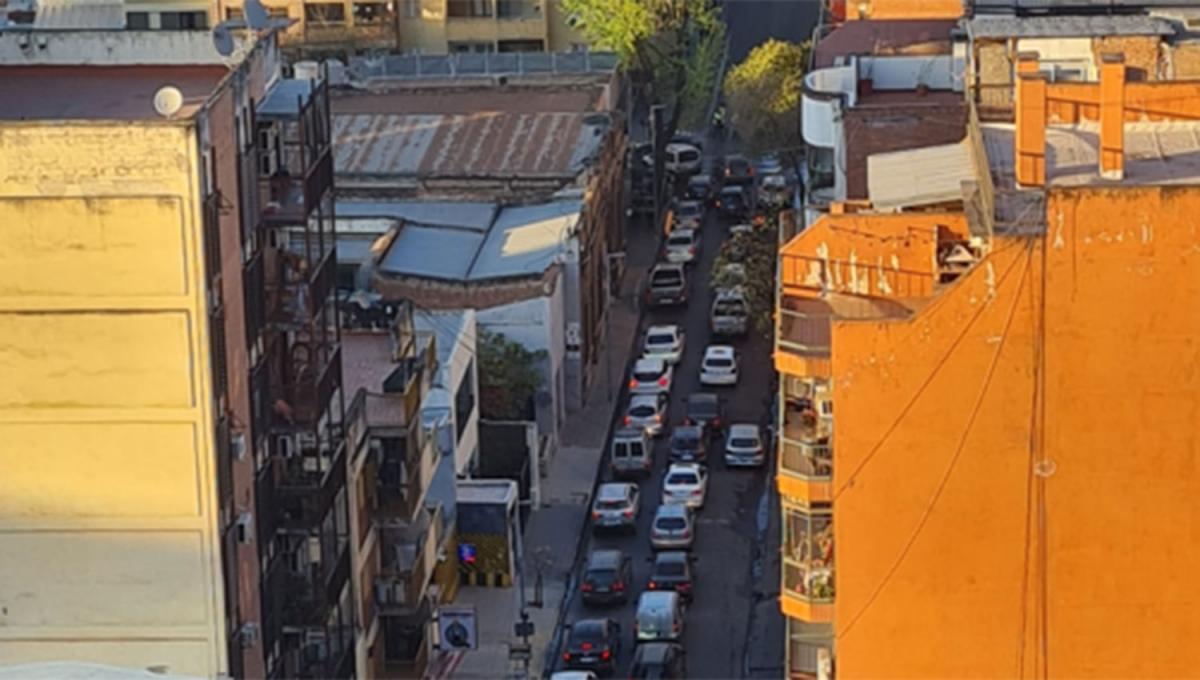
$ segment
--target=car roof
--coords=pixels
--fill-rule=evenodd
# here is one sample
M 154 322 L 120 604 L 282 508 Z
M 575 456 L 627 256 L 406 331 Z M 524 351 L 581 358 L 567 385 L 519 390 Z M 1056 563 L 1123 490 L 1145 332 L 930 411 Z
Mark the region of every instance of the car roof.
M 684 265 L 679 263 L 673 263 L 659 262 L 661 263 L 656 263 L 652 271 L 664 270 L 677 271 L 681 273 L 684 271 Z
M 759 434 L 759 429 L 757 425 L 741 423 L 743 424 L 735 424 L 731 425 L 728 432 L 728 436 L 731 438 L 736 437 L 757 437 Z
M 629 405 L 630 409 L 640 405 L 649 405 L 656 408 L 659 402 L 660 394 L 636 394 L 631 396 Z
M 717 301 L 721 301 L 738 300 L 745 301 L 745 294 L 743 286 L 739 285 L 726 288 L 720 288 L 716 290 L 715 297 Z M 739 263 L 729 263 L 732 264 L 741 264 Z
M 597 491 L 597 499 L 613 499 L 624 500 L 629 494 L 631 489 L 634 485 L 630 483 L 620 482 L 602 483 Z
M 672 436 L 678 434 L 682 434 L 695 437 L 702 435 L 703 431 L 702 426 L 693 424 L 682 424 L 675 427 L 672 432 Z
M 705 358 L 734 358 L 734 347 L 728 345 L 709 345 L 705 351 Z
M 659 333 L 678 333 L 679 326 L 674 324 L 663 324 L 659 325 L 652 325 L 646 330 L 647 335 Z
M 678 153 L 683 151 L 690 150 L 695 151 L 699 154 L 699 150 L 695 145 L 678 142 L 672 142 L 667 145 L 666 150 L 670 152 Z
M 688 509 L 685 505 L 667 504 L 660 504 L 656 511 L 656 518 L 663 517 L 681 517 L 686 518 L 690 515 Z
M 595 550 L 590 554 L 588 562 L 588 568 L 603 568 L 616 567 L 620 565 L 624 558 L 624 554 L 621 550 L 615 549 L 602 549 Z
M 722 188 L 721 193 L 724 194 L 736 194 L 744 196 L 745 191 L 743 187 L 735 185 L 730 185 Z
M 689 561 L 689 554 L 685 551 L 661 551 L 656 554 L 655 559 L 655 563 L 682 563 L 687 564 Z
M 679 598 L 678 594 L 673 591 L 662 591 L 656 590 L 652 591 L 648 590 L 642 592 L 639 598 L 639 610 L 643 607 L 658 608 L 662 608 L 668 606 Z
M 701 174 L 699 175 L 695 175 L 688 179 L 688 184 L 711 184 L 712 180 L 710 176 Z
M 635 655 L 641 662 L 649 664 L 661 664 L 665 663 L 667 656 L 673 648 L 683 648 L 678 643 L 656 642 L 646 642 L 638 644 Z
M 692 228 L 678 228 L 671 232 L 668 238 L 674 238 L 678 236 L 684 236 L 690 239 L 694 239 L 696 235 L 696 230 Z
M 701 465 L 696 463 L 674 463 L 667 468 L 666 475 L 669 475 L 675 473 L 693 473 L 699 476 L 701 472 Z
M 579 620 L 573 623 L 571 631 L 573 633 L 579 632 L 588 633 L 604 633 L 609 619 L 603 618 L 590 618 Z
M 656 357 L 642 357 L 635 362 L 634 369 L 635 372 L 651 372 L 662 373 L 666 368 L 666 362 L 662 358 Z
M 700 404 L 716 403 L 718 399 L 717 395 L 713 393 L 703 392 L 696 392 L 689 395 L 686 402 L 689 404 L 695 403 Z
M 682 200 L 677 203 L 676 208 L 678 209 L 686 207 L 693 208 L 698 210 L 703 208 L 703 204 L 699 201 L 695 200 Z

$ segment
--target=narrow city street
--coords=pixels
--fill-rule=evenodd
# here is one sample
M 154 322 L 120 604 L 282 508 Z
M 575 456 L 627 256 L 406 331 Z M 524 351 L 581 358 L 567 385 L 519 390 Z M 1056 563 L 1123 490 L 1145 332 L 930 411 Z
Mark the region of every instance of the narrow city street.
M 773 465 L 773 455 L 762 468 L 725 469 L 722 442 L 715 441 L 708 452 L 709 481 L 706 506 L 699 513 L 693 554 L 697 556 L 695 598 L 686 613 L 685 646 L 688 656 L 688 677 L 729 679 L 743 676 L 746 640 L 751 613 L 755 605 L 757 544 L 764 531 L 765 514 L 761 509 Z M 689 267 L 690 298 L 687 306 L 646 309 L 641 320 L 641 331 L 651 324 L 679 324 L 687 333 L 684 357 L 676 367 L 667 422 L 671 427 L 683 420 L 686 397 L 696 391 L 714 391 L 724 401 L 726 423 L 751 423 L 764 426 L 770 422 L 773 376 L 770 339 L 753 330 L 747 338 L 719 341 L 732 344 L 740 351 L 740 379 L 736 386 L 716 388 L 699 385 L 700 362 L 711 339 L 708 316 L 713 294 L 709 287 L 709 272 L 721 243 L 727 238 L 729 223 L 710 210 L 704 221 L 702 248 L 697 262 Z M 636 535 L 591 535 L 586 542 L 585 554 L 597 548 L 619 548 L 632 557 L 633 586 L 628 604 L 611 607 L 584 606 L 577 592 L 571 594 L 566 622 L 595 617 L 611 617 L 621 625 L 622 647 L 616 675 L 624 678 L 634 653 L 634 615 L 637 597 L 644 589 L 651 573 L 653 552 L 649 542 L 650 524 L 661 497 L 662 479 L 668 464 L 669 427 L 656 443 L 653 474 L 641 481 L 641 504 Z M 637 228 L 651 229 L 647 223 Z

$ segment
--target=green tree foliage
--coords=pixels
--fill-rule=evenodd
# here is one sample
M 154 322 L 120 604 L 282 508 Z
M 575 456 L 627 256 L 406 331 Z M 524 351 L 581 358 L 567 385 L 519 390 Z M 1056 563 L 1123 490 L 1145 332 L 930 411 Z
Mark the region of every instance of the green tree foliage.
M 573 19 L 573 24 L 596 48 L 615 51 L 625 69 L 641 71 L 651 75 L 657 99 L 670 107 L 669 133 L 673 134 L 681 120 L 695 128 L 705 124 L 704 115 L 713 90 L 717 85 L 725 40 L 725 29 L 718 10 L 709 0 L 562 0 L 564 9 Z
M 543 381 L 538 365 L 546 352 L 534 352 L 498 333 L 480 329 L 477 339 L 477 359 L 481 417 L 493 420 L 523 420 L 532 418 L 532 400 Z
M 799 147 L 799 107 L 803 75 L 808 61 L 810 43 L 797 44 L 776 40 L 770 40 L 758 46 L 740 63 L 729 70 L 724 83 L 724 92 L 731 124 L 751 153 L 759 153 L 769 150 Z

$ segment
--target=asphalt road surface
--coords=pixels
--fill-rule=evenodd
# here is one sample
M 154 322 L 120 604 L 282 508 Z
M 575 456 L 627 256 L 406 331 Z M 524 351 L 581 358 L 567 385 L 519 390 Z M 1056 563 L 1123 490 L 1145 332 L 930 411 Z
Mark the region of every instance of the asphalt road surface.
M 772 38 L 796 42 L 802 42 L 811 38 L 819 13 L 820 0 L 723 0 L 724 14 L 730 39 L 729 64 L 735 64 L 743 60 L 753 47 Z
M 688 678 L 741 678 L 750 613 L 754 603 L 752 573 L 759 528 L 756 519 L 770 473 L 772 456 L 763 468 L 725 469 L 722 443 L 713 443 L 708 453 L 709 481 L 706 506 L 699 512 L 693 553 L 696 557 L 694 600 L 687 610 L 685 625 L 685 646 L 688 656 Z M 676 366 L 667 424 L 678 424 L 683 418 L 685 398 L 694 391 L 715 391 L 725 402 L 726 423 L 768 424 L 772 393 L 771 340 L 753 330 L 748 337 L 730 341 L 740 352 L 740 378 L 736 387 L 702 387 L 699 382 L 699 364 L 710 339 L 708 316 L 712 295 L 708 285 L 708 274 L 721 242 L 727 237 L 729 223 L 710 211 L 705 220 L 700 257 L 690 268 L 690 299 L 686 307 L 648 309 L 642 318 L 642 330 L 649 324 L 681 324 L 687 331 L 684 359 Z M 668 463 L 669 430 L 656 442 L 653 474 L 641 481 L 641 504 L 636 535 L 594 535 L 588 538 L 587 552 L 597 548 L 620 548 L 632 557 L 633 581 L 628 604 L 608 607 L 585 606 L 576 592 L 571 595 L 567 623 L 590 617 L 611 617 L 620 623 L 623 640 L 615 677 L 627 677 L 634 649 L 633 627 L 637 596 L 644 590 L 652 568 L 648 528 L 661 497 L 662 478 Z

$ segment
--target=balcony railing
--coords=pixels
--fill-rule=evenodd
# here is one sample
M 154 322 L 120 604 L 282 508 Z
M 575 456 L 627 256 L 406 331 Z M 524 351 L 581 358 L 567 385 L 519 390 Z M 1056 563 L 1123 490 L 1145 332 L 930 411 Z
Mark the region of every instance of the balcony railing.
M 807 356 L 828 356 L 831 348 L 831 325 L 832 315 L 828 312 L 803 312 L 780 308 L 779 312 L 777 341 L 780 348 L 795 353 Z
M 828 508 L 808 508 L 784 504 L 782 579 L 781 593 L 785 612 L 806 621 L 831 621 L 835 589 L 833 517 Z
M 396 615 L 410 613 L 421 606 L 426 588 L 431 577 L 441 539 L 442 511 L 440 505 L 431 509 L 425 508 L 408 526 L 401 529 L 389 529 L 381 531 L 380 538 L 383 549 L 384 563 L 375 584 L 376 592 L 376 603 L 382 615 Z
M 780 257 L 780 283 L 782 287 L 812 291 L 816 293 L 841 293 L 860 296 L 894 298 L 918 298 L 932 295 L 935 279 L 933 273 L 895 268 L 845 260 L 832 260 L 815 256 L 782 253 Z

